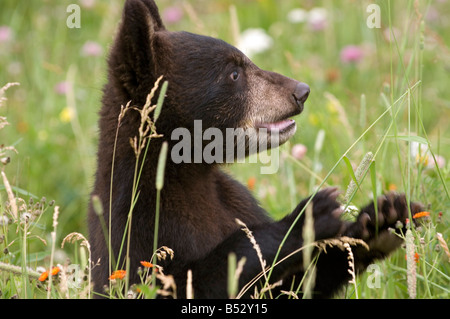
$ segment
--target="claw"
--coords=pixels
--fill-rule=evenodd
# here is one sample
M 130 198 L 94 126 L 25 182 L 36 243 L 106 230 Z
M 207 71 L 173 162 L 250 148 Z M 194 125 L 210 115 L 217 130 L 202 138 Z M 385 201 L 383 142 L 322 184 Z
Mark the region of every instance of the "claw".
M 364 228 L 365 228 L 370 221 L 371 221 L 371 219 L 369 215 L 370 214 L 368 214 L 364 212 L 363 214 L 362 212 L 359 218 L 359 221 Z
M 329 188 L 325 188 L 323 191 L 327 197 L 335 201 L 340 194 L 341 193 L 337 187 L 327 187 Z
M 385 219 L 384 215 L 380 212 L 379 214 L 378 212 L 378 218 L 377 223 L 378 221 L 378 225 L 380 228 L 383 224 L 384 226 Z
M 387 221 L 388 224 L 392 224 L 395 223 L 398 218 L 397 213 L 394 207 L 392 206 L 390 206 L 389 209 L 389 211 L 386 217 Z
M 339 219 L 342 214 L 343 214 L 344 210 L 343 211 L 342 207 L 341 207 L 334 209 L 331 213 L 331 214 L 334 218 Z

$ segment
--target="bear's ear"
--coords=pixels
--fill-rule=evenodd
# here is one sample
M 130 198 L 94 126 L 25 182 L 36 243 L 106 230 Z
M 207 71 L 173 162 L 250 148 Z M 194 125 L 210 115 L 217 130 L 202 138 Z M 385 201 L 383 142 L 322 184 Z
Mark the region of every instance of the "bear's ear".
M 155 73 L 155 60 L 152 44 L 153 39 L 156 33 L 165 29 L 158 11 L 158 8 L 153 0 L 127 0 L 125 4 L 121 24 L 113 47 L 112 48 L 109 60 L 110 75 L 125 89 L 131 99 L 140 99 L 143 94 L 146 96 L 150 91 L 157 77 Z

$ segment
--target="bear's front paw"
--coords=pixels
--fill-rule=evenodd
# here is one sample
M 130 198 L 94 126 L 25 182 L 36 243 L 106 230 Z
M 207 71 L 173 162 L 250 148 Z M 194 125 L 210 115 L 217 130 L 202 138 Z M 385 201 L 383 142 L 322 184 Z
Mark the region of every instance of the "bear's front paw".
M 355 223 L 351 224 L 346 231 L 345 235 L 350 237 L 363 239 L 369 245 L 370 253 L 374 259 L 383 258 L 400 246 L 402 242 L 402 238 L 388 229 L 396 230 L 400 226 L 405 226 L 409 213 L 407 201 L 405 195 L 392 192 L 377 198 L 377 211 L 375 211 L 375 205 L 372 203 L 362 209 Z M 410 207 L 412 215 L 419 212 L 423 209 L 422 204 L 411 202 Z
M 312 208 L 314 223 L 315 239 L 318 240 L 340 236 L 345 228 L 344 223 L 339 219 L 343 212 L 341 204 L 337 200 L 338 195 L 339 197 L 340 192 L 337 188 L 329 187 L 318 192 L 312 199 Z

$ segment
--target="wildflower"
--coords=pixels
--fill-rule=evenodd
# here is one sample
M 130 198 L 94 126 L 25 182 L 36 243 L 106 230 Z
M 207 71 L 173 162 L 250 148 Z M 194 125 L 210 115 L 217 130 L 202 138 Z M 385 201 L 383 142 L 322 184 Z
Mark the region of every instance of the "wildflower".
M 103 50 L 102 46 L 98 43 L 93 41 L 87 41 L 83 46 L 81 50 L 82 55 L 85 56 L 90 56 L 95 57 L 100 56 L 103 54 Z
M 165 9 L 162 14 L 163 15 L 163 19 L 166 23 L 171 24 L 173 24 L 181 20 L 183 16 L 183 12 L 181 8 L 177 6 L 172 6 Z
M 258 53 L 261 53 L 269 49 L 273 44 L 273 40 L 263 29 L 259 28 L 253 28 L 245 30 L 240 36 L 240 39 L 237 46 L 243 53 L 250 57 L 251 56 Z
M 413 256 L 414 261 L 417 263 L 419 263 L 420 257 L 420 256 L 416 251 Z M 409 259 L 408 258 L 407 254 L 405 254 L 405 260 Z
M 113 272 L 109 278 L 110 280 L 119 279 L 124 279 L 126 275 L 126 270 L 117 270 Z
M 305 10 L 300 8 L 296 8 L 296 9 L 291 10 L 288 14 L 287 18 L 289 22 L 294 23 L 302 23 L 307 21 L 308 16 L 308 12 Z
M 359 46 L 353 45 L 350 45 L 346 46 L 342 49 L 340 54 L 340 58 L 343 63 L 357 63 L 361 61 L 364 55 L 362 50 Z
M 300 23 L 307 23 L 308 27 L 313 31 L 320 31 L 326 28 L 327 24 L 327 9 L 320 7 L 316 7 L 308 11 L 300 8 L 296 8 L 290 11 L 287 16 L 287 20 L 291 23 L 297 24 Z
M 309 28 L 313 31 L 320 31 L 326 28 L 327 24 L 327 11 L 325 8 L 319 7 L 315 7 L 309 11 L 308 18 L 308 24 Z
M 48 271 L 45 271 L 40 275 L 41 276 L 37 279 L 42 282 L 46 280 L 48 277 Z
M 420 212 L 413 215 L 413 219 L 422 218 L 422 217 L 426 217 L 430 216 L 430 212 L 422 211 L 424 212 Z
M 428 168 L 432 168 L 436 166 L 440 168 L 441 169 L 445 167 L 446 163 L 445 158 L 440 155 L 435 155 L 435 158 L 431 157 L 430 162 L 428 166 Z
M 446 163 L 445 158 L 440 155 L 434 155 L 434 158 L 431 154 L 428 145 L 421 143 L 412 141 L 410 151 L 411 158 L 415 160 L 417 165 L 422 165 L 428 169 L 432 169 L 436 166 L 441 169 L 445 167 Z
M 340 73 L 339 69 L 335 68 L 331 68 L 326 71 L 326 78 L 329 83 L 332 83 L 338 81 L 340 77 Z
M 147 268 L 151 268 L 155 266 L 151 263 L 147 261 L 141 261 L 141 263 L 140 261 L 141 265 Z
M 441 223 L 442 221 L 442 219 L 443 213 L 441 212 L 438 213 L 437 223 Z
M 61 122 L 66 123 L 70 123 L 74 116 L 74 111 L 70 108 L 68 107 L 66 107 L 60 112 L 59 117 L 61 121 Z
M 250 177 L 247 181 L 247 185 L 250 190 L 254 190 L 256 181 L 256 178 L 254 177 Z
M 10 223 L 10 219 L 6 216 L 5 215 L 1 215 L 0 218 L 0 226 L 5 226 L 9 224 Z
M 45 271 L 40 275 L 41 276 L 37 279 L 42 282 L 46 280 L 48 277 L 50 272 L 51 276 L 53 276 L 57 275 L 59 273 L 60 269 L 60 268 L 56 266 L 54 267 L 53 267 L 51 271 Z
M 66 81 L 63 81 L 58 83 L 54 86 L 54 90 L 57 94 L 61 95 L 65 95 L 67 93 L 69 85 Z
M 388 190 L 391 191 L 396 191 L 397 189 L 397 185 L 393 183 L 390 183 L 388 186 Z
M 302 160 L 306 154 L 307 152 L 307 148 L 305 145 L 301 144 L 297 144 L 293 146 L 291 150 L 291 154 L 294 158 L 298 160 Z
M 83 8 L 88 9 L 92 9 L 95 5 L 96 0 L 81 0 L 80 3 Z
M 11 28 L 7 26 L 0 26 L 0 43 L 5 43 L 11 40 L 12 38 L 13 33 Z

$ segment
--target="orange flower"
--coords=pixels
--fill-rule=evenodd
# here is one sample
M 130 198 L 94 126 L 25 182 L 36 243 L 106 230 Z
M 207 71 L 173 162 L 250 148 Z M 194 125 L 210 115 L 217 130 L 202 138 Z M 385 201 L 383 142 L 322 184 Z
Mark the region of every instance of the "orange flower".
M 51 273 L 52 276 L 54 276 L 59 273 L 60 269 L 59 267 L 53 267 Z
M 147 268 L 152 268 L 154 265 L 151 263 L 147 261 L 141 261 L 141 263 L 140 261 L 141 265 Z
M 425 217 L 430 216 L 430 212 L 422 211 L 424 212 L 420 212 L 413 215 L 414 220 L 415 219 Z
M 395 184 L 391 183 L 388 185 L 388 190 L 391 191 L 395 191 L 397 190 L 397 186 Z
M 49 275 L 49 271 L 45 271 L 40 275 L 41 276 L 37 279 L 42 282 L 46 280 L 47 279 Z M 51 271 L 51 275 L 54 276 L 58 274 L 60 270 L 60 268 L 55 266 L 56 267 L 53 267 Z
M 420 255 L 416 252 L 414 255 L 414 261 L 417 263 L 419 263 Z M 407 260 L 407 256 L 405 253 L 405 260 Z
M 126 275 L 126 270 L 117 270 L 112 273 L 112 274 L 109 278 L 110 280 L 117 279 L 123 279 Z
M 41 276 L 37 279 L 42 282 L 46 280 L 48 277 L 48 271 L 45 271 L 40 275 Z
M 250 177 L 247 181 L 247 185 L 250 190 L 254 190 L 256 181 L 256 178 L 254 177 Z

